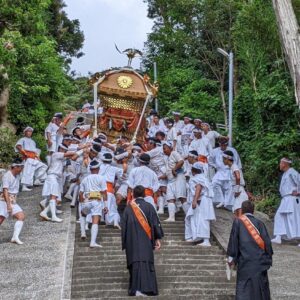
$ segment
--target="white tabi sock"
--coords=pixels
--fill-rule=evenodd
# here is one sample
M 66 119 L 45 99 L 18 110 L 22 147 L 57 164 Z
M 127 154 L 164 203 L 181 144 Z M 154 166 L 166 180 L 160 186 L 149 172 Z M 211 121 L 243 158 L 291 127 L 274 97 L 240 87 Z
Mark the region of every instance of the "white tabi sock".
M 14 231 L 12 239 L 12 242 L 16 242 L 18 244 L 23 244 L 19 239 L 19 235 L 22 229 L 23 225 L 23 223 L 25 222 L 17 220 L 19 221 L 16 221 L 16 222 L 14 226 Z
M 86 224 L 86 218 L 82 216 L 80 218 L 80 225 L 81 233 L 81 237 L 86 237 L 86 228 L 85 230 Z
M 169 220 L 175 220 L 176 205 L 173 203 L 168 203 L 168 210 L 169 216 Z
M 163 214 L 164 212 L 164 197 L 160 196 L 159 198 L 158 196 L 158 204 L 159 208 L 158 212 L 159 214 Z
M 76 183 L 71 183 L 67 192 L 66 191 L 66 195 L 71 195 L 75 187 Z
M 74 188 L 73 196 L 72 197 L 72 201 L 70 205 L 74 207 L 75 207 L 76 201 L 78 196 L 79 186 L 80 185 L 76 185 Z
M 91 233 L 91 239 L 90 246 L 93 246 L 97 244 L 96 241 L 98 233 L 98 224 L 92 224 Z
M 49 204 L 51 213 L 51 221 L 56 222 L 62 222 L 62 219 L 58 218 L 56 215 L 56 200 L 52 200 L 54 199 L 50 200 Z
M 190 205 L 186 202 L 185 201 L 182 205 L 183 210 L 186 215 L 188 211 Z
M 43 209 L 45 209 L 47 205 L 47 199 L 42 199 L 44 200 L 40 201 L 40 207 Z

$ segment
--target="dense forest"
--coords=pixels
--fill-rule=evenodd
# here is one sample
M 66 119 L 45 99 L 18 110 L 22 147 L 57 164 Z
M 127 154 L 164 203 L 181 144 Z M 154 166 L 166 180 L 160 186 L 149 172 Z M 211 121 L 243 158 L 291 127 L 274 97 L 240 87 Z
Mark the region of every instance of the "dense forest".
M 9 161 L 14 153 L 10 150 L 14 140 L 13 132 L 19 134 L 25 126 L 32 125 L 35 130 L 35 139 L 41 149 L 45 149 L 45 142 L 43 136 L 43 132 L 54 112 L 61 110 L 66 98 L 73 93 L 78 93 L 72 78 L 68 74 L 72 57 L 79 57 L 84 54 L 79 50 L 83 47 L 84 37 L 78 20 L 70 20 L 64 10 L 65 5 L 63 0 L 13 0 L 2 0 L 0 7 L 0 131 L 0 142 L 1 146 L 0 161 Z
M 193 117 L 198 117 L 214 126 L 219 123 L 227 125 L 228 81 L 228 60 L 217 52 L 218 47 L 234 53 L 234 116 L 233 143 L 241 155 L 248 190 L 254 193 L 260 201 L 260 209 L 266 210 L 273 209 L 278 201 L 279 159 L 286 155 L 295 160 L 295 166 L 299 168 L 298 155 L 300 149 L 299 120 L 299 110 L 295 100 L 293 82 L 288 69 L 271 0 L 144 0 L 148 5 L 148 17 L 154 20 L 154 25 L 145 46 L 143 63 L 148 73 L 153 74 L 152 65 L 155 60 L 158 66 L 158 79 L 160 87 L 159 106 L 161 115 L 167 115 L 173 110 L 179 110 Z M 77 58 L 83 55 L 81 51 L 84 39 L 78 20 L 70 20 L 64 10 L 65 5 L 63 0 L 2 0 L 0 11 L 0 140 L 1 147 L 0 163 L 11 158 L 13 154 L 11 150 L 15 134 L 20 134 L 25 125 L 32 125 L 36 130 L 34 137 L 40 147 L 44 148 L 43 131 L 55 110 L 67 111 L 79 105 L 89 93 L 85 78 L 74 79 L 71 75 L 70 65 L 72 58 Z M 293 5 L 298 21 L 300 18 L 300 0 L 294 0 Z

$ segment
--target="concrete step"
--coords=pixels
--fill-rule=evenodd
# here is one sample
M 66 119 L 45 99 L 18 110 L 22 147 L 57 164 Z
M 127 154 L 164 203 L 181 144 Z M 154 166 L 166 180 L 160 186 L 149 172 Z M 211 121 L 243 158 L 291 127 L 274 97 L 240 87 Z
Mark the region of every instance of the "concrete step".
M 222 289 L 234 289 L 234 283 L 227 283 L 221 282 L 223 283 L 209 282 L 194 282 L 190 283 L 182 282 L 168 282 L 159 282 L 158 285 L 159 289 L 163 290 L 170 289 L 184 289 L 188 287 L 190 289 L 215 289 L 213 288 Z M 125 291 L 128 287 L 128 282 L 123 282 L 105 283 L 101 282 L 101 291 Z M 92 291 L 99 290 L 99 283 L 86 283 L 82 284 L 78 284 L 73 288 L 72 292 L 87 292 Z
M 186 300 L 187 298 L 190 300 L 199 300 L 199 297 L 196 295 L 186 295 L 182 294 L 184 295 L 176 295 L 176 299 L 171 295 L 162 295 L 154 297 L 151 297 L 151 299 L 156 300 Z M 233 300 L 236 298 L 232 295 L 225 295 L 219 294 L 221 295 L 214 294 L 216 295 L 203 295 L 201 296 L 201 300 Z M 122 295 L 123 296 L 110 296 L 109 299 L 116 299 L 129 300 L 133 298 L 131 297 L 130 297 Z M 87 298 L 90 300 L 98 300 L 103 299 L 107 300 L 109 298 L 103 298 L 99 296 L 96 298 Z M 139 296 L 138 299 L 142 299 Z
M 206 283 L 228 283 L 227 277 L 223 276 L 208 276 L 198 275 L 197 273 L 193 276 L 187 276 L 177 275 L 173 276 L 169 275 L 163 276 L 158 275 L 159 283 L 164 282 L 180 282 L 199 283 L 197 282 Z M 84 277 L 73 279 L 73 284 L 95 284 L 101 282 L 101 284 L 106 283 L 110 283 L 114 282 L 123 283 L 125 282 L 127 284 L 129 280 L 129 276 L 128 272 L 124 272 L 124 276 L 113 276 L 109 277 L 106 273 L 103 273 L 102 276 L 99 276 L 91 278 Z M 234 279 L 230 282 L 234 284 Z
M 94 268 L 92 273 L 90 269 L 78 268 L 73 268 L 73 279 L 84 278 L 82 277 L 93 278 L 97 278 L 105 275 L 108 277 L 112 277 L 114 276 L 119 277 L 128 276 L 128 272 L 125 265 L 119 267 L 119 269 L 110 270 L 98 268 Z M 226 276 L 224 268 L 220 270 L 212 269 L 211 270 L 205 269 L 196 270 L 194 269 L 186 270 L 184 269 L 177 272 L 166 269 L 160 268 L 156 268 L 156 273 L 158 280 L 162 276 L 195 276 L 195 274 L 202 276 L 211 276 L 213 277 Z
M 180 255 L 176 255 L 171 256 L 167 255 L 157 255 L 155 261 L 156 263 L 160 263 L 164 261 L 168 263 L 189 264 L 196 264 L 199 262 L 212 262 L 223 263 L 225 267 L 225 262 L 223 257 L 221 256 L 206 256 L 196 255 L 187 257 L 183 257 Z M 73 265 L 77 264 L 98 263 L 100 259 L 102 261 L 106 263 L 110 263 L 113 264 L 118 262 L 122 262 L 126 260 L 126 258 L 124 255 L 116 256 L 112 256 L 109 254 L 104 254 L 100 255 L 99 253 L 99 256 L 92 256 L 80 257 L 75 260 Z
M 164 295 L 172 295 L 173 299 L 177 299 L 177 295 L 183 296 L 184 294 L 187 298 L 191 295 L 200 297 L 197 299 L 202 299 L 202 296 L 209 296 L 211 297 L 215 295 L 220 296 L 218 295 L 231 296 L 233 292 L 232 288 L 228 289 L 220 288 L 205 289 L 197 288 L 192 289 L 188 288 L 182 289 L 166 289 L 160 294 L 161 298 Z M 111 299 L 112 296 L 117 298 L 117 296 L 121 297 L 126 295 L 126 291 L 122 289 L 121 290 L 105 291 L 107 290 L 97 289 L 99 290 L 87 291 L 77 291 L 72 293 L 72 299 L 79 299 L 77 298 L 86 299 L 93 298 L 102 297 L 102 299 Z
M 223 264 L 225 269 L 225 262 L 223 258 L 222 260 L 222 257 L 215 258 L 211 258 L 207 259 L 208 258 L 185 259 L 181 259 L 180 257 L 173 259 L 175 258 L 167 258 L 164 256 L 161 257 L 157 257 L 155 261 L 155 265 L 166 264 L 175 265 L 173 264 L 182 265 L 194 265 L 198 264 L 203 265 L 208 263 L 213 265 L 214 264 Z M 99 261 L 99 257 L 93 257 L 95 258 L 83 259 L 79 259 L 74 262 L 73 265 L 77 267 L 82 267 L 87 265 L 87 263 L 94 264 L 98 265 Z M 125 257 L 121 257 L 118 259 L 107 257 L 109 258 L 103 258 L 102 256 L 101 265 L 103 266 L 107 266 L 115 264 L 122 263 L 122 265 L 125 261 Z
M 188 256 L 190 254 L 217 255 L 224 255 L 224 251 L 216 247 L 204 248 L 197 246 L 175 247 L 173 247 L 169 246 L 158 251 L 154 251 L 155 255 L 166 254 L 166 255 L 181 254 L 184 258 L 184 256 Z M 86 244 L 86 246 L 80 246 L 82 247 L 75 246 L 76 253 L 76 257 L 79 256 L 90 256 L 88 255 L 96 256 L 100 253 L 107 253 L 121 255 L 125 255 L 125 251 L 121 251 L 121 247 L 112 248 L 114 247 L 107 247 L 96 249 L 92 249 L 87 246 L 90 244 Z

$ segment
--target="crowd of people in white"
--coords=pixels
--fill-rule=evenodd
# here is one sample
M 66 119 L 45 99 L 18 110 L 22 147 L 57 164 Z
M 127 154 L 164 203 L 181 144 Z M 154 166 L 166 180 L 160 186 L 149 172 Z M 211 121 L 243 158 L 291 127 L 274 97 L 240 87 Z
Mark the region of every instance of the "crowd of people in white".
M 15 159 L 10 168 L 3 176 L 0 197 L 0 224 L 10 215 L 16 218 L 12 242 L 22 244 L 19 236 L 26 216 L 17 202 L 20 185 L 22 191 L 29 192 L 36 185 L 43 185 L 40 217 L 45 220 L 59 223 L 63 221 L 59 216 L 62 212 L 61 207 L 62 200 L 69 201 L 72 208 L 78 208 L 78 220 L 80 224 L 82 240 L 86 238 L 86 231 L 91 230 L 90 247 L 102 247 L 96 241 L 100 221 L 119 229 L 121 225 L 120 206 L 123 202 L 133 201 L 132 190 L 140 184 L 145 188 L 145 200 L 153 205 L 160 215 L 167 208 L 169 216 L 164 222 L 174 222 L 176 213 L 181 209 L 185 212 L 185 241 L 196 242 L 198 246 L 210 247 L 210 221 L 216 220 L 214 207 L 230 209 L 236 216 L 240 216 L 242 202 L 248 200 L 240 157 L 236 149 L 228 146 L 228 138 L 211 129 L 209 124 L 186 116 L 182 120 L 179 112 L 173 112 L 173 118 L 161 119 L 154 110 L 147 119 L 148 127 L 145 133 L 145 142 L 133 144 L 123 135 L 114 143 L 109 143 L 105 134 L 100 132 L 97 137 L 91 138 L 89 129 L 82 124 L 77 124 L 70 134 L 66 130 L 66 126 L 72 115 L 64 119 L 61 113 L 55 114 L 45 131 L 45 138 L 47 142 L 46 164 L 40 160 L 40 151 L 32 137 L 34 129 L 30 127 L 24 128 L 24 136 L 16 142 L 15 150 L 23 157 Z M 283 158 L 280 163 L 280 168 L 283 173 L 280 188 L 282 201 L 275 217 L 274 243 L 281 243 L 282 238 L 300 238 L 300 191 L 299 187 L 300 177 L 297 171 L 291 167 L 292 162 L 287 158 Z

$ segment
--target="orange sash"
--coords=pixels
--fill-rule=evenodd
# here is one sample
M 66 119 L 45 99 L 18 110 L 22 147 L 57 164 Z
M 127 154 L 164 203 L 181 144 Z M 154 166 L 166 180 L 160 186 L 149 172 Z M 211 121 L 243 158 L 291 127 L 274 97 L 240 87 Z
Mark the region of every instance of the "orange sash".
M 38 159 L 38 156 L 35 152 L 23 150 L 23 153 L 21 154 L 25 154 L 23 156 L 23 160 L 26 160 L 28 158 L 34 159 Z
M 136 203 L 135 201 L 131 201 L 130 204 L 131 207 L 134 213 L 134 214 L 138 221 L 141 226 L 151 241 L 152 237 L 151 232 L 151 228 L 147 220 L 142 211 Z
M 114 188 L 114 187 L 113 183 L 109 182 L 105 182 L 107 183 L 107 192 L 114 194 L 115 193 Z
M 158 197 L 154 194 L 153 190 L 149 188 L 145 188 L 145 197 L 153 197 L 155 204 L 157 204 Z M 129 203 L 133 200 L 133 196 L 132 193 L 128 193 L 127 196 L 127 203 Z
M 198 157 L 198 161 L 204 163 L 208 163 L 208 160 L 206 156 L 200 155 Z
M 153 198 L 156 205 L 158 199 L 157 198 L 154 194 L 153 190 L 149 188 L 145 188 L 145 196 L 148 197 L 153 197 Z
M 238 218 L 242 221 L 246 228 L 248 232 L 252 237 L 259 247 L 263 250 L 265 250 L 265 243 L 263 239 L 261 238 L 260 234 L 257 229 L 252 223 L 246 215 L 242 215 L 242 216 Z

